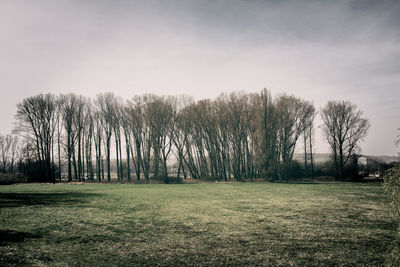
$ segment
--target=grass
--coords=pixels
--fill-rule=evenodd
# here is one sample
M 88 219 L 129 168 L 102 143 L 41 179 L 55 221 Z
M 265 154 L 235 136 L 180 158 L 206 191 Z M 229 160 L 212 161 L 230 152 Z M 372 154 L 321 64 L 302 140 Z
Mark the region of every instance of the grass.
M 235 183 L 229 184 L 138 185 L 128 184 L 103 184 L 9 185 L 0 187 L 0 266 L 14 265 L 67 266 L 174 265 L 215 265 L 329 266 L 340 265 L 384 266 L 384 259 L 396 234 L 397 226 L 389 211 L 388 202 L 381 184 L 334 183 L 307 184 Z

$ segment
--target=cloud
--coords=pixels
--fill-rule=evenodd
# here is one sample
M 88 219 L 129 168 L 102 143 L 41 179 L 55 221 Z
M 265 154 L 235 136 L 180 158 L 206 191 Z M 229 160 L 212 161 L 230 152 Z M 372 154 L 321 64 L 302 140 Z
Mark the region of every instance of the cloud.
M 5 104 L 1 106 L 0 132 L 9 132 L 12 127 L 11 119 L 15 112 L 15 104 L 27 96 L 42 92 L 72 92 L 93 96 L 100 92 L 111 90 L 125 98 L 148 92 L 160 94 L 189 94 L 198 98 L 215 97 L 222 92 L 237 90 L 257 91 L 267 86 L 275 93 L 287 92 L 313 101 L 318 108 L 331 99 L 347 99 L 356 103 L 372 121 L 371 133 L 363 146 L 364 152 L 374 154 L 394 154 L 396 150 L 390 138 L 381 138 L 387 133 L 394 137 L 398 124 L 400 111 L 395 99 L 400 99 L 399 85 L 400 55 L 400 1 L 241 1 L 237 0 L 209 1 L 77 1 L 0 1 L 0 87 L 9 93 L 4 96 Z M 315 147 L 326 152 L 327 147 L 321 138 Z

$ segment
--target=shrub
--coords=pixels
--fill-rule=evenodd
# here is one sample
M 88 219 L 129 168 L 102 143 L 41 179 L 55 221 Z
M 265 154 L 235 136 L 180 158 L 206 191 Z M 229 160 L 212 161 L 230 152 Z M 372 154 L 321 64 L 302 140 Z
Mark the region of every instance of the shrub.
M 392 208 L 397 219 L 399 220 L 400 216 L 400 165 L 398 165 L 386 171 L 384 178 L 385 191 L 389 194 Z M 398 231 L 396 239 L 386 257 L 386 266 L 400 266 L 400 232 Z
M 392 207 L 396 216 L 400 216 L 400 165 L 398 165 L 394 167 L 387 170 L 384 176 L 384 183 L 386 192 L 389 194 L 391 202 Z
M 19 176 L 6 173 L 4 173 L 0 172 L 0 185 L 12 184 L 17 183 L 21 183 L 26 182 L 26 178 L 25 180 L 24 178 Z

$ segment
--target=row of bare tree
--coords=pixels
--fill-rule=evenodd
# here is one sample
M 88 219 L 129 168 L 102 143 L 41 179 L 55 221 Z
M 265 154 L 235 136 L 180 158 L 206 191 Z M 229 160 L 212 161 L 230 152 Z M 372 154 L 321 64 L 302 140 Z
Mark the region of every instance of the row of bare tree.
M 111 93 L 101 94 L 94 99 L 72 94 L 63 95 L 41 94 L 24 99 L 17 107 L 15 132 L 25 137 L 24 151 L 37 162 L 44 180 L 53 181 L 65 172 L 69 181 L 76 180 L 83 181 L 87 179 L 101 181 L 105 179 L 111 182 L 111 154 L 115 152 L 116 166 L 116 175 L 118 180 L 131 179 L 133 169 L 136 179 L 149 181 L 150 176 L 163 179 L 168 183 L 171 162 L 176 161 L 174 176 L 187 178 L 213 177 L 224 182 L 233 179 L 239 181 L 261 177 L 284 181 L 288 179 L 293 157 L 298 141 L 302 138 L 305 152 L 304 163 L 309 172 L 313 172 L 312 144 L 315 109 L 312 103 L 293 96 L 283 94 L 273 99 L 269 91 L 265 89 L 258 93 L 250 94 L 239 92 L 221 95 L 214 100 L 201 100 L 196 102 L 189 96 L 168 96 L 144 95 L 125 101 Z M 327 139 L 335 152 L 335 159 L 344 160 L 342 144 L 337 143 L 336 133 L 332 138 L 326 122 Z M 345 102 L 330 102 L 322 111 L 324 120 L 329 117 L 330 105 L 353 104 Z M 63 162 L 66 162 L 66 170 L 63 170 Z M 367 129 L 369 124 L 366 119 L 365 124 Z M 350 126 L 354 121 L 346 121 Z M 29 153 L 28 147 L 35 149 Z M 351 148 L 344 148 L 351 153 Z M 358 141 L 363 135 L 359 134 Z

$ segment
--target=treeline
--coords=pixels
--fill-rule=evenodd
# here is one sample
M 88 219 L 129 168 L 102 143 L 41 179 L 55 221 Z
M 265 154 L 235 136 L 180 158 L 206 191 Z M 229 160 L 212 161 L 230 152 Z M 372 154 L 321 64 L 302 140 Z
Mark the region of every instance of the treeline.
M 304 152 L 304 167 L 311 177 L 314 171 L 312 153 L 314 119 L 317 111 L 312 103 L 294 96 L 283 94 L 273 98 L 268 90 L 264 89 L 259 93 L 250 94 L 239 92 L 224 94 L 213 100 L 208 99 L 196 101 L 187 96 L 160 96 L 147 94 L 125 101 L 111 93 L 101 94 L 93 99 L 73 94 L 60 95 L 40 94 L 26 98 L 17 105 L 16 126 L 14 132 L 24 137 L 21 147 L 21 164 L 29 162 L 36 170 L 30 170 L 30 175 L 39 177 L 45 181 L 54 181 L 61 178 L 62 173 L 66 173 L 68 180 L 111 181 L 111 157 L 116 159 L 116 172 L 118 180 L 144 179 L 148 182 L 151 176 L 169 182 L 169 172 L 168 163 L 175 159 L 177 163 L 177 171 L 173 174 L 179 178 L 197 178 L 210 177 L 220 181 L 253 179 L 263 177 L 270 180 L 288 181 L 293 163 L 293 157 L 298 141 L 302 140 Z M 337 176 L 344 176 L 343 167 L 354 152 L 357 142 L 364 137 L 369 126 L 368 120 L 361 118 L 362 113 L 351 102 L 329 102 L 321 112 L 324 121 L 326 137 L 332 148 Z M 349 113 L 356 116 L 359 120 L 350 120 L 345 115 Z M 344 108 L 341 115 L 337 109 L 341 104 Z M 343 119 L 344 125 L 340 128 L 338 124 Z M 352 138 L 345 137 L 351 131 Z M 356 126 L 358 131 L 350 130 Z M 63 169 L 64 160 L 67 166 Z

